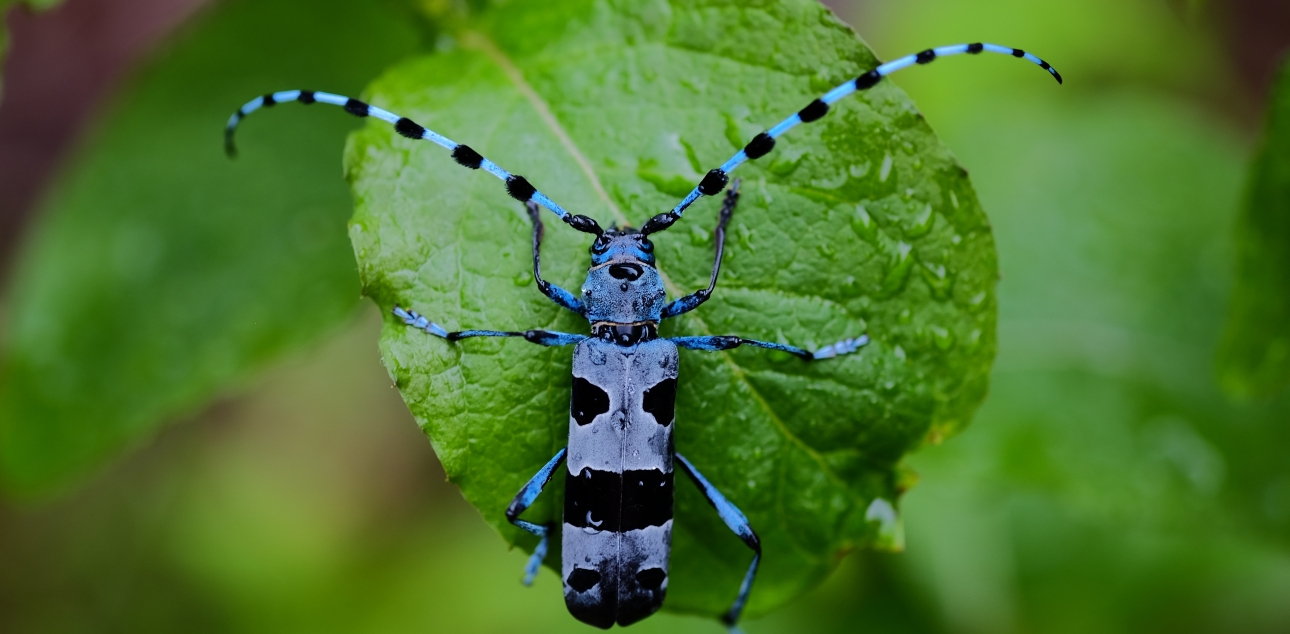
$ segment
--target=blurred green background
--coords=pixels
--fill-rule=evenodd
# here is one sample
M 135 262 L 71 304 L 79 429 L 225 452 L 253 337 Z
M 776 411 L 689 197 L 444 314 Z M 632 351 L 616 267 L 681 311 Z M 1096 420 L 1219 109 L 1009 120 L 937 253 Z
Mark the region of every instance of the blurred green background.
M 902 500 L 906 553 L 852 553 L 825 585 L 782 611 L 745 623 L 747 632 L 1290 632 L 1290 395 L 1237 401 L 1221 392 L 1214 364 L 1237 266 L 1234 229 L 1262 126 L 1263 105 L 1290 22 L 1276 29 L 1277 3 L 1218 3 L 1127 0 L 1039 3 L 1010 0 L 875 0 L 832 5 L 884 59 L 952 42 L 986 40 L 1031 49 L 1057 66 L 1068 81 L 1056 91 L 1029 67 L 1004 60 L 955 58 L 896 77 L 966 167 L 994 224 L 1001 263 L 999 354 L 988 399 L 965 434 L 912 456 L 921 481 Z M 240 364 L 257 371 L 211 406 L 195 396 L 163 405 L 193 413 L 104 467 L 40 499 L 13 496 L 0 504 L 0 631 L 551 632 L 583 629 L 565 612 L 556 577 L 545 571 L 530 590 L 518 583 L 525 555 L 506 547 L 450 485 L 379 363 L 375 344 L 380 322 L 371 305 L 350 309 L 342 302 L 329 310 L 356 310 L 340 331 L 321 323 L 322 344 L 288 343 L 289 360 L 269 362 L 283 350 L 251 347 Z M 263 35 L 220 65 L 217 26 L 251 10 L 245 0 L 203 8 L 119 87 L 35 209 L 64 205 L 118 161 L 98 148 L 148 133 L 150 124 L 209 131 L 210 150 L 191 162 L 179 143 L 145 144 L 144 152 L 175 175 L 219 165 L 217 127 L 239 101 L 212 103 L 131 120 L 122 110 L 177 55 L 194 85 L 219 84 L 240 95 L 293 87 L 219 76 L 254 64 L 256 42 L 268 46 L 277 19 L 311 25 L 308 2 L 262 2 Z M 307 209 L 329 210 L 340 235 L 288 223 L 302 257 L 344 247 L 345 188 L 338 169 L 347 122 L 321 115 L 281 134 L 305 157 L 287 181 L 249 182 L 248 190 L 189 193 L 227 201 L 288 187 L 321 191 Z M 385 65 L 435 41 L 435 29 L 392 3 L 369 8 L 388 17 L 344 21 L 367 34 L 339 45 L 383 41 L 380 50 L 282 65 L 318 85 L 356 91 Z M 633 628 L 641 632 L 719 632 L 710 620 L 661 613 Z M 265 124 L 254 167 L 292 158 L 268 153 L 274 132 Z M 10 288 L 22 288 L 26 268 L 11 266 Z M 421 15 L 452 5 L 425 0 Z M 1251 23 L 1249 4 L 1271 11 Z M 50 230 L 37 218 L 27 235 Z M 239 165 L 233 184 L 253 170 Z M 186 36 L 207 43 L 183 48 Z

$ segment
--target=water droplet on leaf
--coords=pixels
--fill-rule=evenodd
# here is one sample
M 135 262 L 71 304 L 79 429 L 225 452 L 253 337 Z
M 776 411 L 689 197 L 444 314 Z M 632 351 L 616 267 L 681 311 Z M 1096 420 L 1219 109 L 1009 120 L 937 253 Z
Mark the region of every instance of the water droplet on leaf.
M 692 224 L 690 234 L 690 241 L 693 246 L 705 246 L 711 243 L 711 234 L 700 227 Z
M 906 227 L 905 232 L 906 237 L 910 239 L 920 238 L 930 232 L 935 222 L 935 215 L 930 204 L 927 204 L 914 216 L 911 223 Z
M 879 294 L 885 297 L 892 296 L 903 290 L 913 266 L 915 259 L 912 255 L 912 245 L 904 242 L 895 243 L 893 248 L 888 251 L 888 258 L 886 266 L 886 271 L 879 290 Z
M 874 243 L 877 239 L 877 226 L 863 204 L 856 205 L 856 210 L 851 222 L 851 227 L 858 237 L 867 242 Z
M 945 300 L 949 298 L 951 293 L 953 282 L 953 276 L 949 274 L 945 266 L 940 264 L 923 263 L 921 269 L 923 277 L 932 293 L 933 297 L 939 300 Z
M 952 332 L 945 328 L 933 325 L 929 327 L 933 342 L 937 348 L 943 351 L 947 351 L 954 346 L 955 340 Z
M 885 182 L 890 174 L 892 168 L 893 160 L 892 156 L 890 154 L 886 154 L 881 165 L 879 173 L 879 178 L 880 182 Z

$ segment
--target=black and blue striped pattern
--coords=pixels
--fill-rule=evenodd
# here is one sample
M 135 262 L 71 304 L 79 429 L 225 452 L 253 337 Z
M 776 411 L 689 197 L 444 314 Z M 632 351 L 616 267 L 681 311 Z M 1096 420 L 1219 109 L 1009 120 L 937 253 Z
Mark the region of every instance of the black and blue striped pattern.
M 244 105 L 229 118 L 225 130 L 225 151 L 231 157 L 237 155 L 234 140 L 235 131 L 242 119 L 258 109 L 288 102 L 298 102 L 306 104 L 321 103 L 339 106 L 352 115 L 359 117 L 372 117 L 391 123 L 400 135 L 410 139 L 430 141 L 450 151 L 453 159 L 460 165 L 472 169 L 481 169 L 503 181 L 508 195 L 522 202 L 533 202 L 546 208 L 577 229 L 599 234 L 599 227 L 588 218 L 571 214 L 536 188 L 523 176 L 511 173 L 483 156 L 467 145 L 458 143 L 407 118 L 350 97 L 323 92 L 304 90 L 288 90 L 268 94 L 255 98 Z
M 665 229 L 681 217 L 685 209 L 701 196 L 712 196 L 723 190 L 731 172 L 746 161 L 758 159 L 772 151 L 779 136 L 800 124 L 819 120 L 828 113 L 831 105 L 855 92 L 870 89 L 884 77 L 909 66 L 926 64 L 938 58 L 966 53 L 971 54 L 990 52 L 1025 59 L 1048 71 L 1061 84 L 1062 76 L 1045 61 L 1024 50 L 987 43 L 974 43 L 947 46 L 930 49 L 889 62 L 838 86 L 765 132 L 759 133 L 747 145 L 719 167 L 708 172 L 697 186 L 670 211 L 655 217 L 646 227 L 654 231 Z

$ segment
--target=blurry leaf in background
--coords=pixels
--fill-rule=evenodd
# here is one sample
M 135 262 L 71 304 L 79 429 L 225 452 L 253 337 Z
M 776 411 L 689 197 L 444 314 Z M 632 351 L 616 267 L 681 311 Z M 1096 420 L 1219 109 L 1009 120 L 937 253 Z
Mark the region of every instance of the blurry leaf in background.
M 1220 328 L 1226 285 L 1227 233 L 1239 187 L 1241 153 L 1235 135 L 1190 109 L 1141 91 L 1115 91 L 1079 95 L 1069 103 L 1022 99 L 1024 113 L 999 123 L 995 104 L 959 103 L 967 115 L 958 131 L 947 131 L 970 165 L 1012 165 L 1009 171 L 973 174 L 995 214 L 1005 278 L 1001 286 L 1001 350 L 990 397 L 970 435 L 912 458 L 923 484 L 907 498 L 908 562 L 937 596 L 955 629 L 972 631 L 1205 632 L 1277 632 L 1290 620 L 1290 542 L 1290 467 L 1285 460 L 1290 402 L 1254 407 L 1230 406 L 1213 381 L 1210 362 Z
M 723 353 L 683 352 L 675 445 L 750 517 L 766 553 L 748 611 L 761 614 L 818 584 L 847 550 L 870 546 L 899 548 L 898 520 L 892 508 L 907 483 L 898 467 L 906 451 L 962 430 L 983 396 L 994 349 L 994 249 L 988 223 L 965 173 L 896 86 L 885 83 L 835 105 L 825 119 L 784 136 L 773 154 L 736 172 L 744 183 L 716 296 L 701 308 L 663 326 L 672 335 L 734 334 L 815 348 L 867 331 L 874 341 L 856 355 L 816 364 L 751 348 Z M 400 64 L 369 87 L 368 99 L 473 148 L 535 184 L 567 209 L 610 223 L 636 225 L 676 204 L 710 167 L 719 165 L 761 131 L 877 63 L 853 31 L 812 0 L 748 5 L 723 2 L 511 2 L 457 37 L 461 48 Z M 544 298 L 532 282 L 529 219 L 491 174 L 464 171 L 437 145 L 407 140 L 377 121 L 352 137 L 347 163 L 359 206 L 351 230 L 365 291 L 387 313 L 382 352 L 415 417 L 429 434 L 450 478 L 508 540 L 532 548 L 535 539 L 507 523 L 503 511 L 520 486 L 568 441 L 570 348 L 543 349 L 519 340 L 471 340 L 452 345 L 406 326 L 388 312 L 396 304 L 415 309 L 451 329 L 554 330 L 586 333 L 587 324 Z M 690 483 L 678 483 L 667 609 L 718 615 L 730 607 L 751 555 Z M 720 196 L 697 202 L 682 222 L 654 239 L 670 298 L 705 286 L 712 266 L 712 233 Z M 576 292 L 586 277 L 588 238 L 545 213 L 544 272 L 550 280 Z M 525 517 L 536 523 L 559 519 L 561 478 Z M 1053 78 L 1030 65 L 1031 89 L 1055 91 Z M 554 548 L 546 564 L 560 570 Z
M 62 0 L 0 0 L 0 65 L 2 65 L 8 46 L 8 31 L 4 23 L 6 15 L 11 7 L 19 4 L 23 4 L 34 10 L 43 10 L 58 4 Z M 0 99 L 3 99 L 3 76 L 0 74 Z
M 1224 387 L 1234 394 L 1268 396 L 1286 387 L 1290 380 L 1290 62 L 1283 67 L 1268 104 L 1266 130 L 1261 150 L 1251 169 L 1246 197 L 1237 225 L 1238 281 L 1232 294 L 1229 317 L 1219 359 Z
M 233 0 L 216 8 L 171 47 L 159 53 L 111 110 L 81 158 L 74 163 L 36 224 L 16 268 L 9 298 L 5 356 L 0 373 L 0 477 L 11 492 L 47 491 L 94 467 L 112 452 L 147 438 L 162 422 L 204 406 L 214 395 L 268 361 L 335 329 L 353 310 L 359 290 L 343 227 L 352 203 L 338 168 L 342 136 L 353 124 L 332 112 L 296 112 L 290 117 L 265 117 L 248 127 L 242 158 L 232 163 L 222 155 L 221 129 L 230 112 L 255 95 L 296 86 L 355 91 L 385 66 L 417 48 L 418 36 L 410 20 L 371 3 Z
M 866 17 L 883 27 L 872 37 L 883 54 L 957 39 L 964 32 L 1032 49 L 1060 67 L 1068 81 L 1060 94 L 1029 90 L 1025 75 L 1003 64 L 945 65 L 900 77 L 938 132 L 969 167 L 995 228 L 1001 260 L 999 354 L 991 394 L 968 435 L 910 458 L 921 482 L 905 499 L 906 549 L 892 583 L 935 605 L 944 630 L 958 632 L 1284 632 L 1290 616 L 1290 465 L 1284 449 L 1290 445 L 1290 400 L 1232 406 L 1217 387 L 1211 370 L 1230 282 L 1230 230 L 1240 194 L 1245 148 L 1240 134 L 1209 107 L 1204 97 L 1229 88 L 1204 33 L 1190 32 L 1159 3 L 1100 1 L 1053 6 L 1005 0 L 969 4 L 946 0 L 878 4 Z M 854 622 L 866 614 L 843 612 L 837 618 Z

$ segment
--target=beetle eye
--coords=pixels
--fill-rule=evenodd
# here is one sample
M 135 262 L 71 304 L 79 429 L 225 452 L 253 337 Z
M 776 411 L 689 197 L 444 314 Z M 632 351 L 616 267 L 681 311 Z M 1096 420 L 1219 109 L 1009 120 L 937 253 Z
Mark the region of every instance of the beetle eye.
M 640 246 L 643 251 L 652 253 L 654 249 L 654 245 L 650 241 L 646 239 L 641 239 Z
M 591 249 L 593 253 L 598 254 L 603 254 L 607 250 L 608 246 L 608 242 L 599 236 L 593 243 Z

